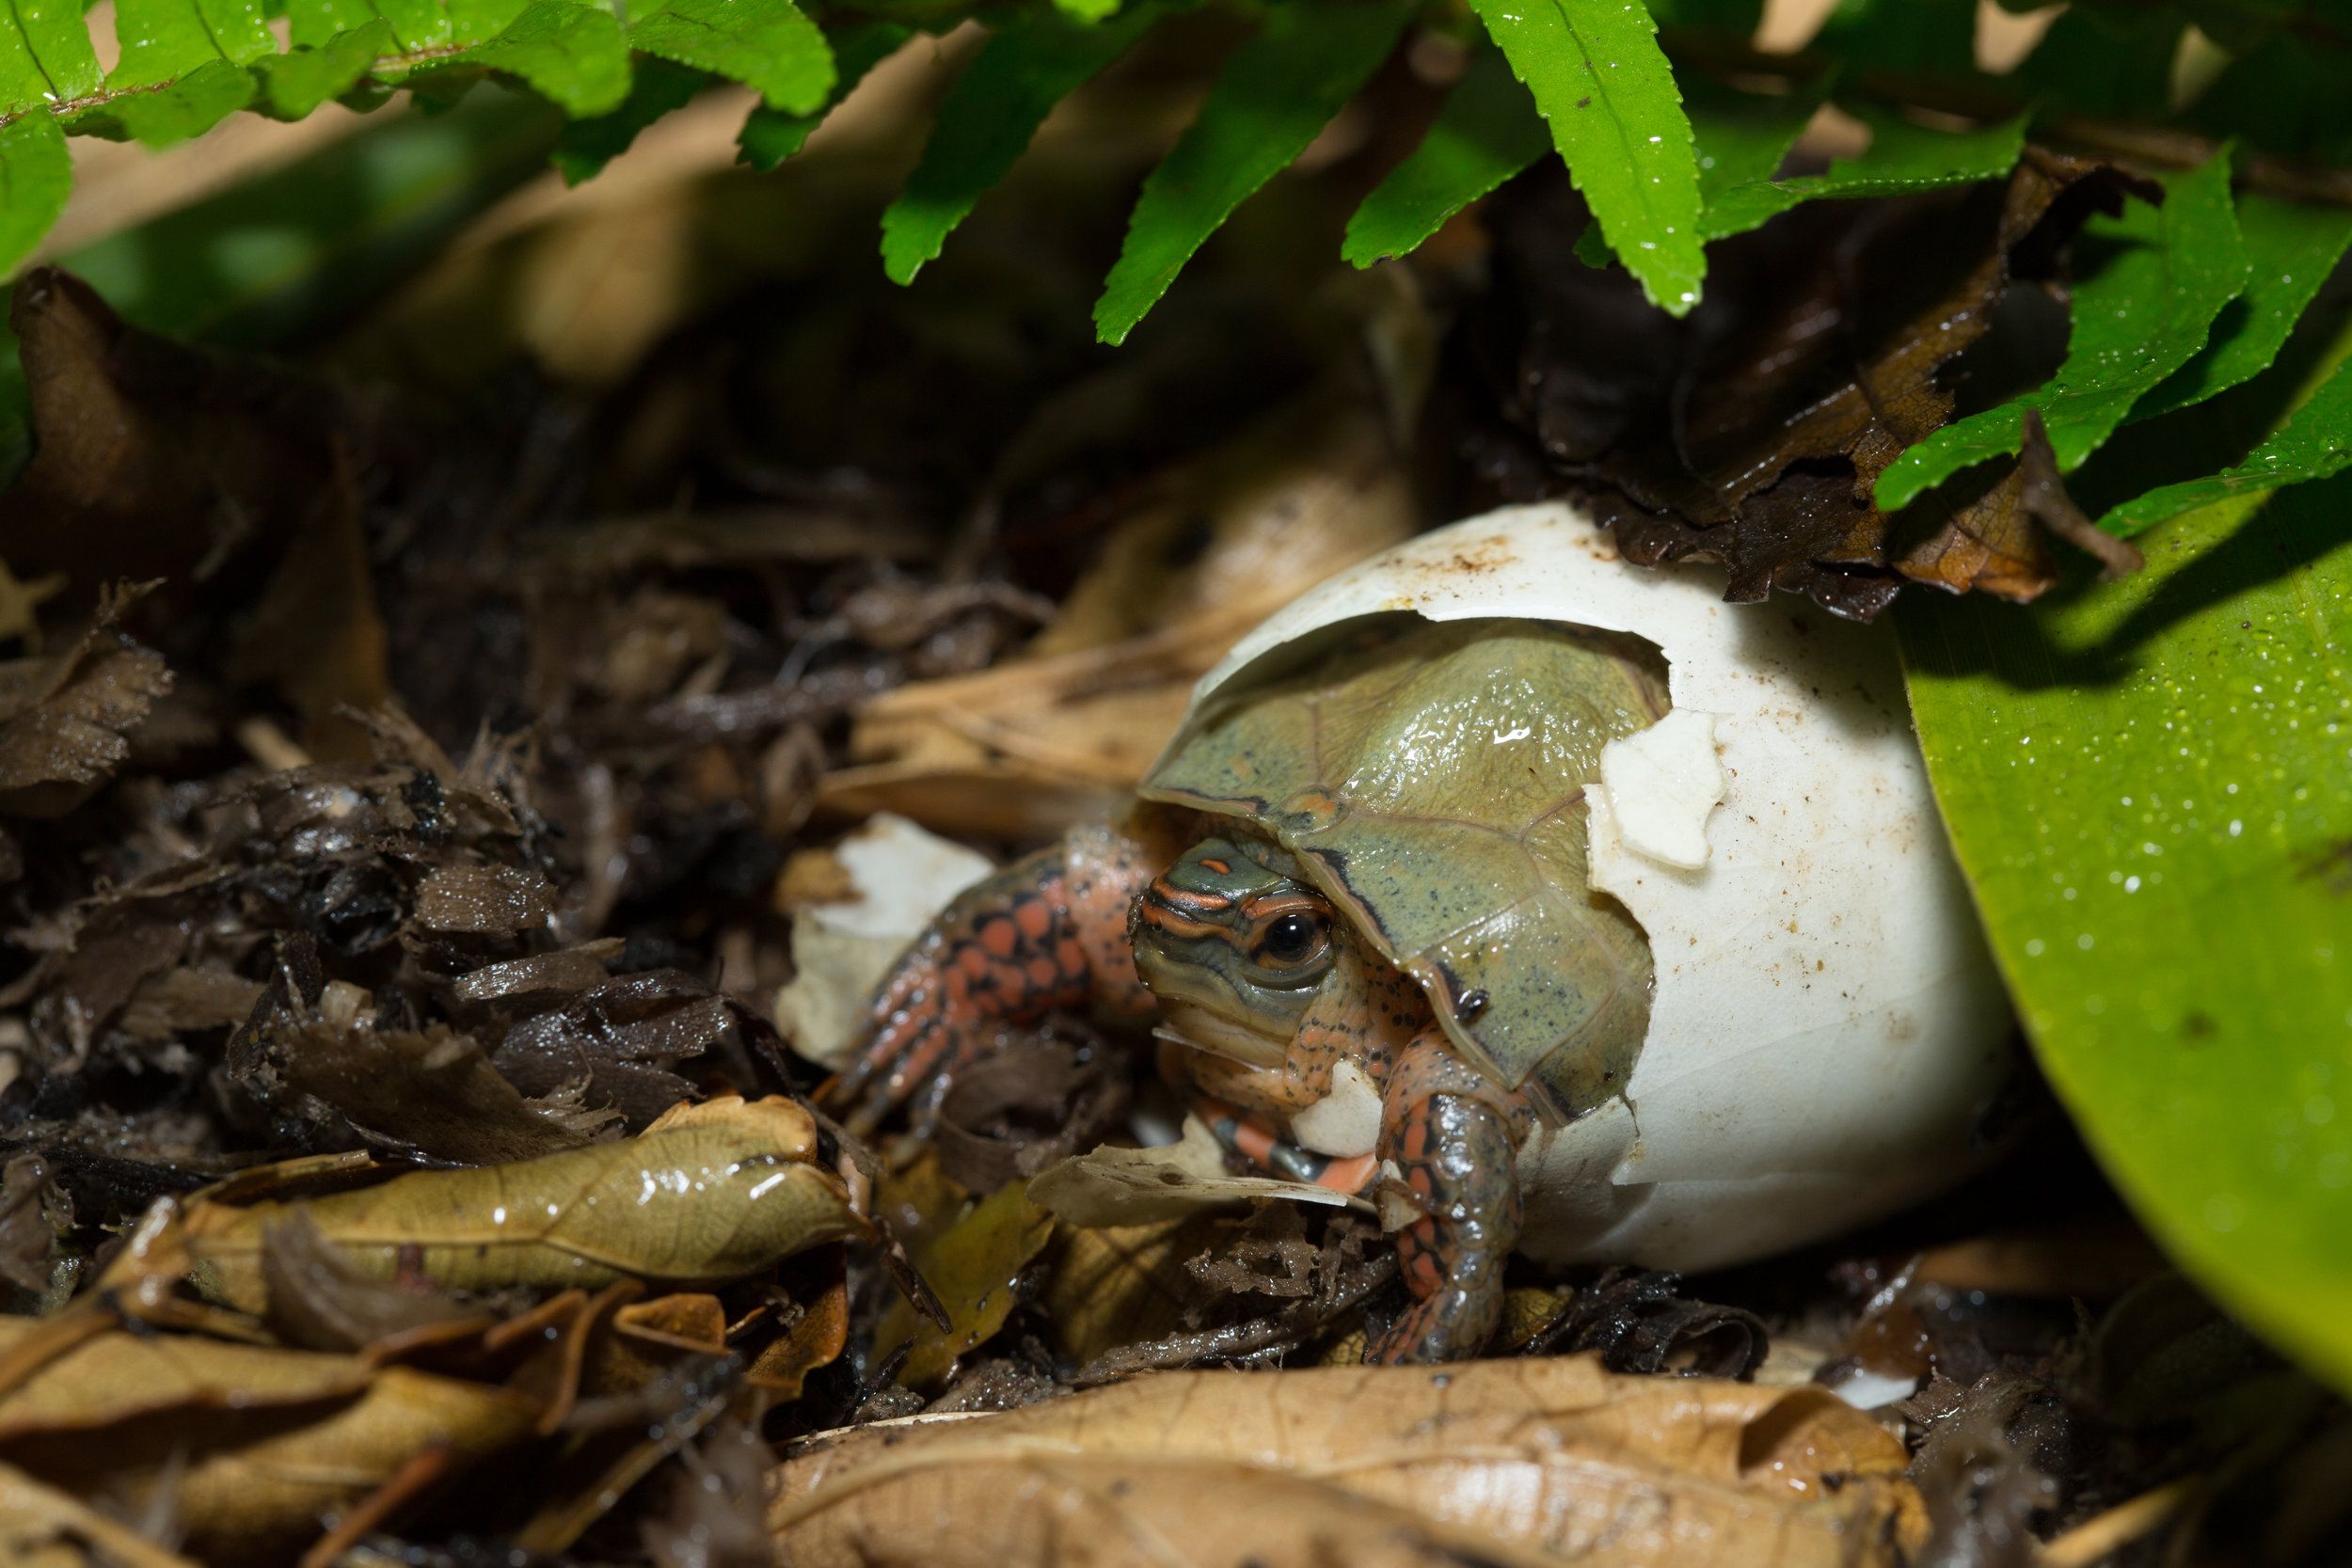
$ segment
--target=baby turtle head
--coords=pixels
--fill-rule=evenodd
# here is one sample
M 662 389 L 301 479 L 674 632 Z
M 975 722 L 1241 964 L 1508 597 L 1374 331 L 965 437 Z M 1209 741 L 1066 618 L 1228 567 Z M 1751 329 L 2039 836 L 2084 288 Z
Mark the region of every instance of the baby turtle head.
M 1157 998 L 1170 1028 L 1195 1045 L 1255 1065 L 1278 1066 L 1313 996 L 1333 965 L 1335 918 L 1330 903 L 1310 886 L 1267 864 L 1269 851 L 1214 838 L 1195 847 L 1151 884 L 1132 907 L 1129 927 L 1138 974 Z

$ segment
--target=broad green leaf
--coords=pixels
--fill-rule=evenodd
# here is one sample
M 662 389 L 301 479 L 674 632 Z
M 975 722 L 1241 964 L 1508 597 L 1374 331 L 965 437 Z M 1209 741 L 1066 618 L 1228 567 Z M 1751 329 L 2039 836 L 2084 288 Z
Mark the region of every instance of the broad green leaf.
M 882 253 L 886 273 L 895 282 L 908 283 L 938 254 L 946 237 L 1020 157 L 1054 105 L 1124 53 L 1158 19 L 1156 10 L 1141 4 L 1108 22 L 1087 25 L 1048 10 L 1012 19 L 992 36 L 944 98 L 921 160 L 882 219 Z
M 453 27 L 448 7 L 440 0 L 369 0 L 374 10 L 390 23 L 405 53 L 443 48 L 454 43 L 475 41 L 495 29 L 473 30 L 461 35 Z M 338 16 L 343 15 L 342 8 L 353 5 L 353 0 L 302 0 L 302 4 L 332 4 L 338 8 Z M 357 24 L 345 21 L 345 26 Z M 350 14 L 359 14 L 355 8 Z
M 1555 145 L 1606 240 L 1652 301 L 1677 317 L 1698 302 L 1706 261 L 1698 226 L 1700 205 L 1697 162 L 1691 127 L 1647 10 L 1635 0 L 1471 0 L 1475 8 L 1547 120 Z
M 2352 241 L 2352 209 L 2291 202 L 2248 191 L 2239 195 L 2235 215 L 2249 265 L 2246 290 L 2217 317 L 2205 347 L 2137 404 L 2130 416 L 2136 420 L 2199 403 L 2257 375 L 2272 364 L 2292 329 Z
M 1747 231 L 1805 200 L 1896 196 L 2006 177 L 2023 151 L 2026 125 L 2024 117 L 1969 131 L 1952 132 L 1921 126 L 1882 106 L 1862 106 L 1854 112 L 1871 127 L 1871 139 L 1865 150 L 1854 157 L 1835 160 L 1824 174 L 1739 184 L 1711 194 L 1700 224 L 1705 238 L 1710 241 Z
M 167 147 L 199 135 L 252 101 L 258 83 L 250 71 L 228 60 L 217 57 L 152 90 L 128 93 L 110 99 L 101 109 L 70 121 L 78 126 L 110 121 L 120 126 L 131 138 L 149 148 Z
M 47 117 L 46 103 L 53 87 L 35 60 L 11 8 L 0 3 L 0 114 L 17 114 L 28 109 L 39 109 Z
M 1481 47 L 1418 146 L 1364 200 L 1350 218 L 1343 249 L 1343 258 L 1358 267 L 1411 252 L 1454 214 L 1541 158 L 1552 146 L 1543 121 L 1498 48 Z
M 1812 90 L 1799 88 L 1774 95 L 1740 91 L 1695 75 L 1685 87 L 1685 100 L 1694 134 L 1703 206 L 1712 206 L 1731 191 L 1773 178 L 1822 103 L 1830 81 L 1825 76 Z
M 254 69 L 261 84 L 256 107 L 278 119 L 294 120 L 306 117 L 324 103 L 349 90 L 370 70 L 379 56 L 392 53 L 396 47 L 389 24 L 378 18 L 316 47 L 299 47 L 258 61 Z
M 530 0 L 429 0 L 446 16 L 449 38 L 455 43 L 469 45 L 496 37 L 519 19 L 527 8 Z M 618 16 L 624 8 L 615 5 L 597 8 L 612 8 Z M 572 4 L 588 4 L 591 0 L 566 0 Z
M 120 51 L 119 61 L 107 79 L 107 87 L 117 89 L 143 87 L 171 82 L 226 56 L 215 40 L 194 0 L 119 0 L 116 21 Z
M 260 0 L 197 0 L 197 7 L 213 40 L 222 55 L 239 63 L 248 63 L 277 52 L 277 43 L 267 25 L 268 9 Z M 118 18 L 123 13 L 118 0 Z
M 2081 4 L 2062 12 L 2014 73 L 2014 80 L 2054 103 L 2075 112 L 2114 118 L 2160 119 L 2169 108 L 2173 67 L 2186 22 L 2179 13 L 2162 6 L 2135 8 Z
M 396 48 L 402 47 L 399 19 L 390 8 L 381 12 L 366 0 L 286 0 L 291 41 L 294 48 L 325 48 L 335 40 L 382 21 L 392 29 Z
M 2077 246 L 2078 255 L 2103 245 L 2112 252 L 2106 265 L 2074 289 L 2074 328 L 2065 360 L 2051 383 L 1954 423 L 1910 448 L 1880 477 L 1875 493 L 1878 505 L 1892 513 L 1966 467 L 2020 451 L 2024 410 L 2041 409 L 2060 471 L 2074 468 L 2102 444 L 2141 398 L 2199 351 L 2217 312 L 2245 286 L 2249 267 L 2231 202 L 2229 157 L 2224 151 L 2201 167 L 2165 178 L 2166 200 L 2158 207 L 2133 200 L 2120 217 L 2092 219 Z
M 629 51 L 617 20 L 609 12 L 560 0 L 537 0 L 497 37 L 466 51 L 455 62 L 502 71 L 520 78 L 574 118 L 601 114 L 617 107 L 627 95 L 630 82 Z
M 864 21 L 827 34 L 837 76 L 827 102 L 810 113 L 788 114 L 762 103 L 752 110 L 738 136 L 738 161 L 763 172 L 771 171 L 800 150 L 830 108 L 847 96 L 874 66 L 899 48 L 913 34 L 913 29 L 892 23 Z
M 627 37 L 636 49 L 753 86 L 768 105 L 792 115 L 813 112 L 825 103 L 835 80 L 834 61 L 821 31 L 789 0 L 668 0 L 667 4 L 642 16 L 632 10 Z
M 72 164 L 64 135 L 50 115 L 33 112 L 0 128 L 0 277 L 10 277 L 62 212 L 72 185 Z
M 1410 0 L 1290 0 L 1268 9 L 1261 30 L 1235 49 L 1191 126 L 1147 180 L 1130 220 L 1122 249 L 1094 311 L 1097 333 L 1104 342 L 1119 344 L 1162 295 L 1187 261 L 1242 201 L 1295 159 L 1385 59 L 1413 8 Z
M 2352 474 L 2256 501 L 2231 499 L 2150 533 L 2144 572 L 2024 608 L 1931 594 L 1907 597 L 1899 612 L 1915 720 L 1950 836 L 2045 1074 L 2117 1185 L 2174 1258 L 2216 1299 L 2344 1390 L 2352 1387 L 2352 789 L 2344 788 L 2352 679 Z
M 24 104 L 40 103 L 48 95 L 62 103 L 87 97 L 100 90 L 103 79 L 81 5 L 75 0 L 14 0 L 12 8 L 15 21 L 46 87 L 36 87 Z
M 1831 83 L 1825 75 L 1813 88 L 1774 95 L 1744 92 L 1694 74 L 1685 85 L 1685 104 L 1694 135 L 1702 202 L 1701 233 L 1712 239 L 1709 226 L 1723 203 L 1756 200 L 1745 193 L 1748 187 L 1770 182 L 1817 111 Z M 1588 225 L 1574 252 L 1588 266 L 1605 266 L 1613 259 L 1597 225 Z
M 2295 411 L 2276 433 L 2238 464 L 2211 476 L 2164 486 L 2110 510 L 2101 520 L 2100 527 L 2127 537 L 2172 517 L 2237 497 L 2255 496 L 2334 476 L 2352 466 L 2352 365 L 2340 365 L 2302 406 Z
M 1122 0 L 1054 0 L 1055 7 L 1061 13 L 1078 22 L 1090 24 L 1104 21 L 1119 11 Z
M 559 139 L 551 160 L 567 184 L 578 184 L 598 173 L 613 158 L 625 151 L 644 130 L 667 114 L 683 106 L 715 79 L 710 73 L 657 58 L 637 62 L 629 94 L 619 108 L 601 116 L 567 122 Z

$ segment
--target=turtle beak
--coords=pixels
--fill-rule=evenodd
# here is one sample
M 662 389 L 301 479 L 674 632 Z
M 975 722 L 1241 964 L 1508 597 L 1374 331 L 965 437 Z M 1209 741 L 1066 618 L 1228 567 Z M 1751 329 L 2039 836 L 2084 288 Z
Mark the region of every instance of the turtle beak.
M 1215 969 L 1175 958 L 1140 944 L 1134 955 L 1140 977 L 1159 1001 L 1164 1022 L 1157 1034 L 1191 1048 L 1255 1067 L 1277 1068 L 1284 1061 L 1289 1037 L 1271 1034 L 1260 1025 L 1260 1015 L 1247 1007 Z

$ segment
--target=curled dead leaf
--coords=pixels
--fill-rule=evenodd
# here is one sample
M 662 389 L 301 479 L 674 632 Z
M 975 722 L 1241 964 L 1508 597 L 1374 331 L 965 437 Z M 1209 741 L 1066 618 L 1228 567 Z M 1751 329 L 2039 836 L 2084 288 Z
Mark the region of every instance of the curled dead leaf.
M 383 1280 L 410 1274 L 453 1289 L 592 1287 L 626 1277 L 690 1283 L 728 1281 L 753 1275 L 805 1249 L 869 1232 L 841 1177 L 817 1163 L 818 1132 L 805 1109 L 778 1096 L 750 1102 L 732 1096 L 675 1107 L 638 1137 L 478 1170 L 419 1170 L 370 1187 L 307 1199 L 266 1200 L 241 1207 L 199 1194 L 170 1230 L 197 1290 L 209 1300 L 245 1311 L 261 1311 L 269 1301 L 262 1263 L 269 1232 L 299 1212 L 361 1276 Z M 170 1248 L 126 1248 L 105 1277 L 122 1284 L 179 1265 Z
M 807 1442 L 779 1469 L 771 1518 L 779 1547 L 801 1568 L 920 1560 L 942 1567 L 1068 1560 L 1069 1542 L 1084 1540 L 1090 1564 L 1230 1563 L 1575 1561 L 1615 1568 L 1707 1560 L 1765 1565 L 1901 1563 L 1923 1544 L 1927 1523 L 1899 1441 L 1820 1388 L 1776 1390 L 1716 1380 L 1618 1377 L 1580 1357 L 1469 1364 L 1442 1370 L 1328 1368 L 1270 1373 L 1168 1372 L 1005 1415 L 934 1423 L 918 1418 Z
M 0 662 L 0 814 L 46 818 L 62 816 L 85 800 L 129 758 L 131 735 L 173 684 L 163 657 L 119 629 L 119 622 L 147 587 L 105 594 L 92 624 L 72 645 L 52 656 Z

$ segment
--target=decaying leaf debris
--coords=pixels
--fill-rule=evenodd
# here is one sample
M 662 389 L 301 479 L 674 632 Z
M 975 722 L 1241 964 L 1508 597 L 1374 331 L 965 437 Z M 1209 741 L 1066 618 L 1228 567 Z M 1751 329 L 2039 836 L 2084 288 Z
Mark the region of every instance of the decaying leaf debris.
M 1695 558 L 1724 562 L 1731 601 L 1756 601 L 1773 590 L 1802 594 L 1838 614 L 1871 619 L 1910 581 L 2030 600 L 2057 580 L 2049 533 L 2081 544 L 2089 535 L 2053 475 L 2044 478 L 2029 455 L 1995 473 L 1967 476 L 1894 518 L 1879 511 L 1870 490 L 1899 452 L 1954 418 L 1953 363 L 1983 344 L 2000 311 L 2060 288 L 2066 242 L 2090 214 L 2162 193 L 2106 166 L 2030 147 L 2007 183 L 1884 201 L 1817 204 L 1716 249 L 1706 301 L 1681 322 L 1637 309 L 1631 279 L 1572 259 L 1585 216 L 1562 182 L 1528 190 L 1496 223 L 1502 281 L 1461 342 L 1495 412 L 1473 438 L 1484 480 L 1517 500 L 1574 488 L 1613 526 L 1626 559 L 1646 565 Z
M 1060 1019 L 957 1087 L 933 1147 L 860 1148 L 802 1107 L 834 1022 L 778 996 L 846 980 L 880 943 L 843 835 L 877 809 L 997 857 L 1104 806 L 1150 761 L 1191 683 L 1262 612 L 1485 484 L 1578 483 L 1614 504 L 1629 555 L 1724 555 L 1739 597 L 1784 588 L 1867 616 L 1905 578 L 2026 595 L 2048 578 L 2033 474 L 1950 502 L 1919 538 L 1854 502 L 1894 449 L 1951 412 L 1942 375 L 2000 299 L 2054 279 L 2066 229 L 2116 178 L 2035 153 L 2009 191 L 1797 214 L 1719 265 L 1707 309 L 1667 341 L 1565 253 L 1577 218 L 1530 185 L 1488 209 L 1500 268 L 1374 274 L 1301 297 L 1279 233 L 1218 291 L 1177 294 L 1115 359 L 1072 338 L 1033 234 L 956 300 L 770 286 L 709 319 L 655 299 L 619 335 L 655 347 L 592 401 L 518 374 L 469 407 L 177 346 L 126 327 L 70 277 L 38 271 L 16 296 L 40 453 L 0 518 L 0 1559 L 42 1563 L 721 1563 L 864 1561 L 2018 1563 L 2201 1541 L 2204 1522 L 2255 1513 L 2272 1561 L 2343 1539 L 2344 1415 L 2176 1283 L 2063 1150 L 1896 1230 L 1730 1276 L 1518 1270 L 1490 1360 L 1431 1375 L 1353 1367 L 1401 1291 L 1375 1217 L 1204 1170 L 1172 1208 L 1080 1212 L 1145 1161 L 1078 1157 L 1169 1108 L 1128 1045 Z M 1466 473 L 1427 433 L 1488 393 L 1488 371 L 1514 388 Z M 1804 246 L 1845 258 L 1797 299 L 1772 277 Z M 1900 300 L 1878 287 L 1902 253 L 1938 256 Z

